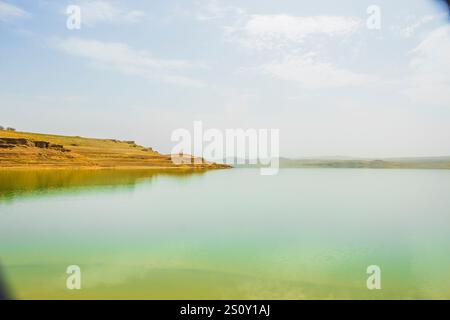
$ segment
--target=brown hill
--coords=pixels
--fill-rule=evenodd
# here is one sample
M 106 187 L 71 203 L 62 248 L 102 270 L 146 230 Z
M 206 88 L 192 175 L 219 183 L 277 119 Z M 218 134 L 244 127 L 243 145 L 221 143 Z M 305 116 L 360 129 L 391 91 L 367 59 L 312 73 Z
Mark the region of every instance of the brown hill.
M 152 149 L 138 145 L 133 141 L 123 141 L 111 139 L 97 139 L 56 135 L 8 131 L 0 130 L 0 168 L 85 168 L 137 168 L 170 169 L 209 169 L 228 168 L 228 166 L 204 161 L 200 164 L 186 164 L 178 165 L 173 163 L 170 155 L 160 154 Z M 183 156 L 189 159 L 194 159 L 190 156 Z

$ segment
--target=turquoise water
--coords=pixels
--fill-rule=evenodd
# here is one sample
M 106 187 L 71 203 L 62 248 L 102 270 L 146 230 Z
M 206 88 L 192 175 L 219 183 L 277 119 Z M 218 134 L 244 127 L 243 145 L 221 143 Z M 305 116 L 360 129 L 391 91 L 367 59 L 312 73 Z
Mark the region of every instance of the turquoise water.
M 257 169 L 231 169 L 179 175 L 105 171 L 101 172 L 0 172 L 0 259 L 6 284 L 14 297 L 36 299 L 130 298 L 149 299 L 348 299 L 397 298 L 401 299 L 450 298 L 450 170 L 284 169 L 276 176 L 260 176 Z M 67 290 L 65 269 L 70 265 L 81 266 L 82 290 Z M 381 290 L 367 290 L 368 265 L 378 265 L 381 269 Z

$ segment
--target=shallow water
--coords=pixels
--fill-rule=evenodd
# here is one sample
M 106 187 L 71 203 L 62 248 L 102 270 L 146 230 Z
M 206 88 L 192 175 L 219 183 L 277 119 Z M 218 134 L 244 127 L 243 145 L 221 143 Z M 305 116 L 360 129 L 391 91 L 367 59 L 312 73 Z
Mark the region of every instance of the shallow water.
M 414 298 L 450 298 L 450 171 L 440 170 L 302 169 L 285 169 L 275 176 L 260 176 L 257 169 L 232 169 L 189 174 L 155 173 L 147 171 L 0 171 L 0 259 L 6 284 L 14 298 L 45 299 L 137 298 L 150 299 L 253 299 Z M 67 290 L 66 285 L 66 268 L 70 265 L 79 265 L 82 273 L 82 290 Z M 378 265 L 381 269 L 381 290 L 367 290 L 368 265 Z

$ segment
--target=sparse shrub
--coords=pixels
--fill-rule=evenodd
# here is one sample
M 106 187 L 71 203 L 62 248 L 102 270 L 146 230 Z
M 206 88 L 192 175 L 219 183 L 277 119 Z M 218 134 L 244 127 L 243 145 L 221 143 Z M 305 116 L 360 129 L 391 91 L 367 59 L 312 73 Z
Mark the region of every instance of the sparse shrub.
M 4 127 L 2 126 L 0 126 L 0 130 L 4 130 Z
M 7 129 L 5 130 L 10 131 L 16 131 L 16 129 L 11 127 L 7 127 Z

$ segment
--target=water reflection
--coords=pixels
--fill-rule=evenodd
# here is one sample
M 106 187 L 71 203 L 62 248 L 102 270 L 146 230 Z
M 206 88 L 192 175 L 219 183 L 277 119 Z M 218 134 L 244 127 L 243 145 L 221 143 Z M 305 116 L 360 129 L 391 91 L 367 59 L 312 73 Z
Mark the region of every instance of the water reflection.
M 1 262 L 0 265 L 0 300 L 7 300 L 11 299 L 11 295 L 8 287 L 6 278 L 3 272 Z
M 187 178 L 193 175 L 202 175 L 205 171 L 185 170 L 175 170 L 123 169 L 103 169 L 99 170 L 91 169 L 86 169 L 72 170 L 68 169 L 48 170 L 43 169 L 41 170 L 0 170 L 0 201 L 7 201 L 12 200 L 18 197 L 30 196 L 36 194 L 59 192 L 65 192 L 69 190 L 79 190 L 94 189 L 108 187 L 132 187 L 144 181 L 149 182 L 158 176 L 164 175 L 175 176 L 178 178 Z
M 29 172 L 22 172 L 14 176 L 3 173 L 0 182 L 4 199 L 13 192 L 13 203 L 0 202 L 0 257 L 14 299 L 300 299 L 307 298 L 374 299 L 449 298 L 450 240 L 450 171 L 434 170 L 390 170 L 288 169 L 269 179 L 258 174 L 258 170 L 237 169 L 213 171 L 200 175 L 137 171 Z M 66 286 L 66 271 L 68 265 L 78 265 L 82 271 L 82 290 L 68 290 Z M 378 265 L 382 270 L 382 290 L 367 290 L 367 269 L 368 265 Z

